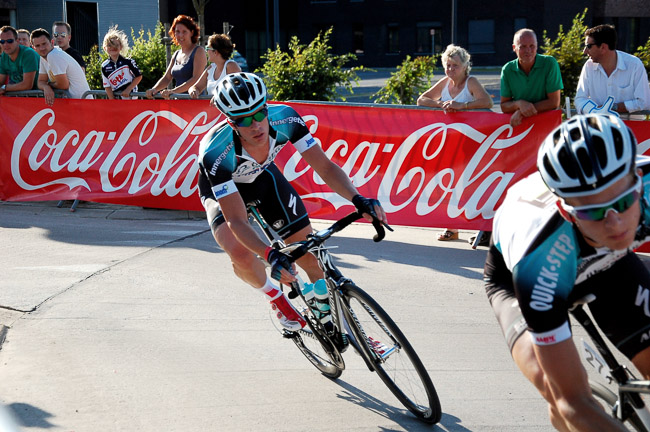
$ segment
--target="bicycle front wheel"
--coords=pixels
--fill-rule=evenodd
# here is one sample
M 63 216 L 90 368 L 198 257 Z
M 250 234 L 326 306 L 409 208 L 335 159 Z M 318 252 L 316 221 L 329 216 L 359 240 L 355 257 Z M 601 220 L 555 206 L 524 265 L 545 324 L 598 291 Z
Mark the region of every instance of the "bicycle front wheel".
M 439 398 L 429 375 L 418 356 L 404 335 L 392 319 L 374 299 L 354 284 L 348 283 L 342 287 L 345 317 L 363 355 L 368 359 L 374 370 L 400 402 L 420 420 L 432 424 L 439 422 L 441 417 L 441 408 Z
M 589 381 L 593 396 L 595 397 L 598 402 L 602 405 L 606 412 L 616 418 L 616 412 L 618 401 L 618 396 L 601 383 Z M 649 432 L 637 414 L 634 412 L 632 407 L 628 407 L 630 412 L 626 421 L 625 420 L 625 425 L 632 430 L 640 432 Z

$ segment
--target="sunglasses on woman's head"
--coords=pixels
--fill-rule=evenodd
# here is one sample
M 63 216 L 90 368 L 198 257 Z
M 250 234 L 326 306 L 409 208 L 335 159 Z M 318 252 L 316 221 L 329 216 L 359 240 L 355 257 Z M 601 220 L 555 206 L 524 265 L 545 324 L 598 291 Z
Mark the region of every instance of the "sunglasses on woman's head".
M 265 107 L 256 113 L 248 116 L 235 118 L 230 119 L 232 123 L 233 123 L 238 127 L 248 127 L 252 125 L 253 120 L 260 122 L 266 118 L 268 114 L 268 109 L 269 108 Z
M 637 174 L 635 184 L 617 197 L 605 203 L 599 204 L 574 207 L 562 202 L 562 207 L 570 214 L 576 218 L 581 220 L 592 221 L 599 221 L 604 220 L 610 210 L 620 214 L 628 210 L 639 198 L 641 194 L 642 184 L 641 178 Z

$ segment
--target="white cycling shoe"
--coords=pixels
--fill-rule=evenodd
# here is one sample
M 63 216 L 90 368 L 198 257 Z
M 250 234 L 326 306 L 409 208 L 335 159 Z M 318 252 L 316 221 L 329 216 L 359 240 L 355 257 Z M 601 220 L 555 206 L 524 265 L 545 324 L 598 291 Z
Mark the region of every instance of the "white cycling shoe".
M 283 293 L 277 298 L 270 301 L 271 307 L 282 327 L 290 331 L 297 331 L 301 329 L 306 325 L 306 321 L 287 299 Z

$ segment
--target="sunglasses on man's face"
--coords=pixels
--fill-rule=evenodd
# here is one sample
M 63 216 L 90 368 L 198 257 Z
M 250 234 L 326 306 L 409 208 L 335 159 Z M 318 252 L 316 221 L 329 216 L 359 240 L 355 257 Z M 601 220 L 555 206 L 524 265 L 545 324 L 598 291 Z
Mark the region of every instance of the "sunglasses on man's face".
M 1 40 L 0 38 L 0 44 L 3 45 L 6 43 L 10 44 L 14 43 L 15 39 L 11 39 Z
M 598 44 L 594 43 L 586 43 L 584 46 L 584 48 L 587 50 L 589 50 L 594 46 Z
M 68 34 L 66 32 L 58 33 L 54 32 L 56 33 L 53 33 L 53 36 L 56 37 L 67 37 Z
M 614 211 L 619 214 L 624 212 L 631 208 L 641 195 L 642 183 L 640 176 L 636 176 L 636 182 L 632 187 L 625 191 L 617 197 L 605 203 L 592 205 L 573 207 L 563 203 L 562 206 L 566 211 L 577 219 L 589 221 L 600 221 L 606 218 L 609 211 Z
M 266 118 L 268 114 L 268 109 L 269 108 L 265 107 L 254 114 L 248 116 L 230 119 L 237 127 L 248 127 L 252 125 L 253 120 L 260 122 Z

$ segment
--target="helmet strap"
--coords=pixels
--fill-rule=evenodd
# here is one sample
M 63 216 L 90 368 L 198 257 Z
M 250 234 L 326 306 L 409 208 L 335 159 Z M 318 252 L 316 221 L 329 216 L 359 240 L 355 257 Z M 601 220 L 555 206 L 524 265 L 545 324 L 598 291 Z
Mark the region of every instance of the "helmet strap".
M 575 223 L 575 218 L 569 213 L 565 210 L 562 204 L 562 200 L 558 199 L 557 201 L 556 199 L 556 205 L 561 216 L 567 221 L 571 223 Z

